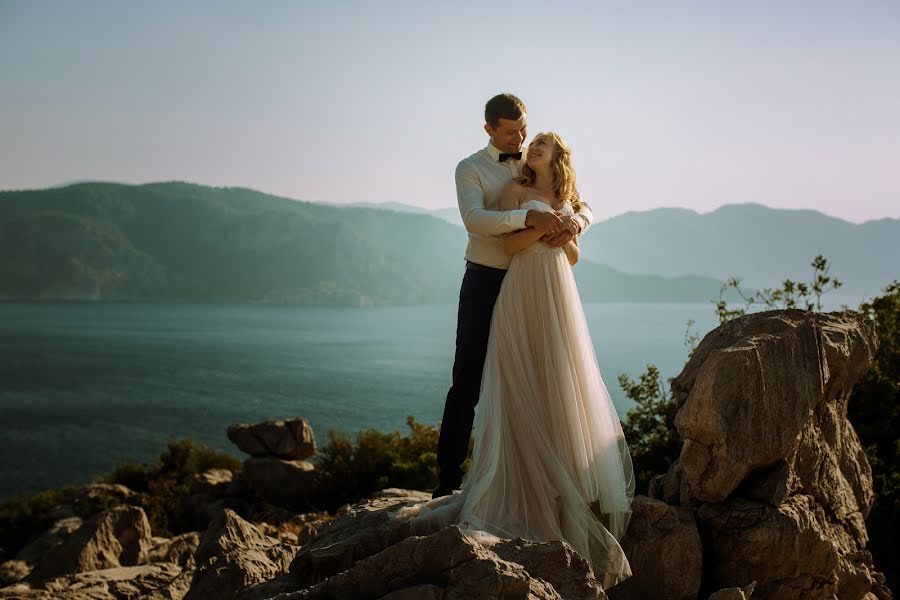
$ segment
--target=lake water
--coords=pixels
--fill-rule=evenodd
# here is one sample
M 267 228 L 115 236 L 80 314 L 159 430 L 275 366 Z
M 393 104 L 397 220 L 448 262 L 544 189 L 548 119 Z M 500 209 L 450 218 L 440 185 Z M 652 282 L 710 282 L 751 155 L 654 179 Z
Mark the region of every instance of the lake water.
M 445 305 L 359 309 L 250 305 L 41 303 L 0 303 L 0 431 L 4 440 L 0 497 L 85 481 L 93 474 L 105 474 L 123 460 L 150 461 L 165 448 L 166 440 L 186 437 L 243 458 L 224 433 L 230 423 L 302 416 L 310 420 L 320 445 L 330 428 L 352 433 L 367 427 L 405 431 L 407 414 L 432 425 L 440 421 L 452 366 L 457 306 Z M 712 304 L 588 304 L 584 305 L 602 374 L 622 418 L 631 406 L 616 382 L 618 373 L 639 376 L 647 363 L 655 363 L 666 377 L 677 375 L 688 355 L 684 342 L 686 320 L 696 320 L 695 330 L 705 333 L 716 325 Z M 856 299 L 830 298 L 829 306 L 857 305 Z

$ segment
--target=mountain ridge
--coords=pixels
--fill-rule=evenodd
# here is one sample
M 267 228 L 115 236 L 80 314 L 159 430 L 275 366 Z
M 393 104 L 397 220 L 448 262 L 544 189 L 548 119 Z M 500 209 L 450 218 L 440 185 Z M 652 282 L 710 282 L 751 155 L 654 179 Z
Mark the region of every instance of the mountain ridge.
M 53 299 L 170 302 L 258 302 L 360 306 L 456 302 L 462 273 L 466 237 L 459 227 L 428 215 L 366 208 L 351 210 L 266 194 L 245 187 L 213 188 L 179 180 L 135 185 L 94 181 L 44 190 L 0 192 L 0 298 L 7 300 Z M 706 277 L 673 278 L 633 276 L 584 260 L 575 270 L 585 301 L 705 301 L 717 296 L 721 281 Z

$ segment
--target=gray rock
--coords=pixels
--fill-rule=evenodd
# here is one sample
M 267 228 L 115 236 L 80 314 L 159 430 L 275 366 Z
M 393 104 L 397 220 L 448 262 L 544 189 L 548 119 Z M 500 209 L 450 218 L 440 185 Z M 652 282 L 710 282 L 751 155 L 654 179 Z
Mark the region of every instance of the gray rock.
M 518 557 L 549 578 L 530 572 L 521 564 L 500 558 L 497 553 L 484 547 L 453 525 L 428 536 L 415 536 L 406 538 L 307 589 L 276 595 L 273 600 L 364 599 L 393 598 L 476 598 L 488 600 L 558 600 L 565 598 L 576 600 L 596 600 L 606 598 L 588 563 L 562 542 L 549 543 L 553 548 L 537 548 L 544 545 L 515 539 L 500 551 L 512 557 Z M 538 559 L 542 555 L 549 560 L 547 565 Z M 567 559 L 571 561 L 566 569 L 562 566 Z M 555 585 L 566 591 L 564 596 Z
M 41 557 L 52 548 L 60 545 L 66 541 L 71 535 L 83 525 L 82 518 L 75 516 L 69 516 L 61 519 L 55 522 L 49 530 L 32 541 L 20 550 L 16 555 L 16 559 L 24 562 L 32 566 L 40 561 Z
M 755 581 L 743 587 L 734 587 L 721 589 L 711 594 L 708 600 L 749 600 L 755 587 L 756 583 Z
M 679 459 L 666 475 L 653 480 L 653 495 L 695 509 L 713 563 L 704 566 L 711 583 L 725 588 L 756 580 L 758 596 L 782 599 L 859 598 L 882 587 L 865 546 L 867 538 L 864 521 L 874 498 L 871 471 L 858 438 L 845 415 L 852 386 L 868 368 L 877 344 L 870 319 L 853 311 L 822 314 L 799 310 L 782 310 L 746 315 L 715 329 L 706 336 L 671 388 L 680 407 L 675 422 L 685 442 Z
M 394 497 L 367 500 L 348 509 L 346 513 L 335 520 L 297 553 L 290 567 L 290 572 L 296 576 L 303 586 L 311 586 L 349 568 L 358 561 L 378 553 L 409 536 L 411 532 L 408 521 L 397 522 L 391 514 L 402 506 L 417 501 Z
M 702 549 L 701 540 L 694 515 L 689 509 L 670 506 L 660 501 L 637 495 L 632 502 L 632 515 L 621 545 L 631 565 L 632 576 L 607 591 L 612 600 L 639 600 L 652 597 L 657 600 L 692 600 L 697 598 L 701 583 Z
M 301 460 L 312 456 L 316 451 L 315 438 L 310 424 L 304 417 L 285 420 L 277 420 L 273 419 L 252 425 L 246 424 L 234 424 L 228 427 L 227 432 L 228 438 L 242 451 L 255 457 L 273 456 L 291 460 Z
M 321 479 L 313 464 L 300 460 L 289 460 L 272 457 L 260 457 L 247 459 L 243 466 L 243 476 L 251 488 L 264 499 L 274 503 L 289 506 L 298 506 L 303 504 L 305 499 L 318 493 Z
M 55 579 L 46 583 L 45 588 L 56 597 L 103 598 L 115 599 L 144 597 L 148 594 L 167 587 L 181 575 L 182 569 L 177 565 L 169 563 L 154 563 L 156 564 L 114 568 L 80 573 Z M 182 587 L 178 598 L 182 598 L 186 588 Z
M 152 541 L 149 523 L 142 508 L 126 505 L 122 505 L 96 515 L 85 523 L 61 544 L 52 548 L 45 553 L 26 580 L 32 585 L 38 585 L 50 579 L 65 575 L 124 566 L 134 566 L 144 563 Z
M 183 568 L 193 568 L 195 564 L 194 555 L 199 545 L 200 535 L 196 532 L 188 532 L 171 538 L 155 542 L 148 552 L 146 558 L 146 563 L 165 562 L 177 564 Z
M 202 494 L 217 498 L 228 495 L 235 474 L 229 469 L 216 468 L 218 469 L 210 469 L 202 473 L 195 475 L 191 482 L 190 489 L 190 494 Z
M 202 536 L 194 558 L 197 566 L 190 588 L 185 598 L 189 600 L 203 600 L 209 598 L 232 598 L 251 586 L 285 574 L 298 548 L 282 543 L 261 533 L 257 528 L 226 508 L 212 522 Z

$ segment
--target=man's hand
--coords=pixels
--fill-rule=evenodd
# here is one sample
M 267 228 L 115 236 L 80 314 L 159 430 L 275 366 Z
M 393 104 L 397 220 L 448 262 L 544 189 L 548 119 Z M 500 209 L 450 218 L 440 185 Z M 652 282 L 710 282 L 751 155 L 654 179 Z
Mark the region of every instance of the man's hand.
M 573 215 L 567 215 L 557 210 L 555 214 L 561 217 L 564 228 L 569 231 L 574 235 L 579 235 L 581 232 L 581 221 Z
M 555 236 L 547 235 L 543 236 L 540 240 L 550 246 L 555 247 L 561 247 L 576 237 L 570 230 L 564 230 Z
M 572 215 L 568 215 L 556 210 L 554 214 L 560 217 L 563 227 L 561 231 L 555 235 L 547 233 L 539 240 L 550 246 L 555 247 L 561 247 L 574 238 L 581 232 L 581 222 Z
M 533 210 L 529 210 L 527 214 L 525 223 L 526 227 L 531 227 L 543 232 L 547 235 L 556 235 L 564 230 L 564 226 L 563 221 L 558 214 L 554 212 Z

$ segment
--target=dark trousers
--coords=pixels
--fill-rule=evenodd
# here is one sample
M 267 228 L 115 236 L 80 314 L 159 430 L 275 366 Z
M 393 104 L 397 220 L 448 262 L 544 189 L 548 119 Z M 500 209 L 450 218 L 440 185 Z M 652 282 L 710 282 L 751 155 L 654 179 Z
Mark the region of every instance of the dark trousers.
M 460 290 L 455 355 L 452 377 L 452 385 L 447 394 L 438 444 L 437 461 L 440 471 L 440 485 L 455 489 L 460 486 L 463 474 L 461 466 L 466 458 L 474 420 L 475 408 L 479 398 L 483 368 L 486 355 L 492 313 L 506 270 L 469 264 L 465 272 Z

